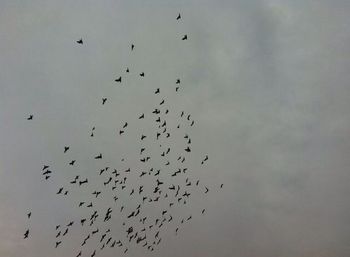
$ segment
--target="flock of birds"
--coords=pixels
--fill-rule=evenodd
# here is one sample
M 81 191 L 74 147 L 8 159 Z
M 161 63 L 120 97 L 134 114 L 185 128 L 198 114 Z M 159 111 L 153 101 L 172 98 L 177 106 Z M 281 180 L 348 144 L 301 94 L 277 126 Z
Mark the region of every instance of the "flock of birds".
M 76 208 L 86 208 L 85 215 L 76 220 L 71 220 L 65 224 L 57 224 L 52 228 L 56 230 L 53 247 L 58 248 L 64 244 L 73 228 L 79 228 L 83 230 L 80 244 L 76 250 L 75 257 L 86 256 L 94 257 L 105 248 L 119 248 L 125 254 L 133 243 L 139 245 L 152 252 L 162 239 L 162 234 L 168 227 L 175 228 L 173 232 L 176 236 L 183 225 L 191 220 L 195 214 L 178 217 L 173 210 L 177 207 L 183 208 L 194 193 L 206 195 L 210 190 L 223 188 L 223 184 L 211 188 L 207 185 L 203 184 L 199 178 L 193 179 L 188 176 L 190 170 L 186 164 L 187 160 L 191 158 L 192 147 L 192 140 L 187 131 L 195 125 L 190 113 L 183 111 L 177 114 L 176 126 L 170 127 L 166 117 L 170 112 L 164 99 L 161 95 L 161 88 L 156 88 L 153 93 L 159 96 L 159 104 L 151 111 L 139 114 L 134 118 L 139 122 L 148 119 L 156 128 L 155 134 L 139 135 L 140 148 L 138 152 L 141 169 L 139 170 L 127 164 L 126 158 L 122 158 L 120 163 L 114 167 L 104 161 L 104 154 L 98 153 L 92 157 L 101 168 L 97 170 L 94 177 L 86 177 L 79 173 L 67 180 L 66 184 L 58 186 L 56 194 L 66 196 L 72 191 L 79 190 L 85 198 L 80 200 L 76 204 Z M 181 136 L 182 151 L 173 153 L 171 146 L 171 139 L 175 133 Z M 44 181 L 50 181 L 54 173 L 49 164 L 44 164 L 41 171 Z M 128 135 L 129 122 L 125 120 L 117 131 L 115 136 L 124 137 Z M 112 232 L 111 223 L 121 219 L 124 235 Z M 105 209 L 98 208 L 98 202 L 109 197 L 111 198 L 110 205 Z M 159 145 L 160 150 L 157 158 L 153 158 L 150 149 L 155 147 L 150 144 Z M 181 79 L 174 79 L 175 93 L 180 91 Z M 71 146 L 63 146 L 63 154 L 69 157 Z M 75 167 L 77 160 L 71 157 L 67 167 Z M 209 158 L 208 155 L 204 155 L 199 165 L 205 165 Z M 93 138 L 96 132 L 96 128 L 94 125 L 88 135 Z M 123 76 L 114 79 L 116 83 L 123 83 Z M 23 235 L 26 240 L 30 235 L 29 227 Z M 154 215 L 146 214 L 144 210 L 151 208 Z M 138 184 L 128 182 L 133 175 Z M 75 42 L 80 45 L 84 45 L 83 38 Z M 106 104 L 108 98 L 102 98 L 102 105 Z M 183 35 L 180 40 L 187 40 L 187 35 Z M 135 45 L 131 43 L 131 51 L 135 50 Z M 28 120 L 33 120 L 34 115 L 29 115 Z M 205 208 L 200 211 L 200 215 L 205 214 Z M 27 215 L 28 220 L 32 215 L 31 210 Z M 146 74 L 142 72 L 138 75 L 143 78 Z M 181 19 L 181 14 L 177 15 L 176 21 Z M 154 163 L 152 159 L 158 159 L 162 160 Z M 96 184 L 101 183 L 97 189 Z M 130 72 L 128 67 L 125 72 Z M 90 247 L 86 248 L 89 243 Z

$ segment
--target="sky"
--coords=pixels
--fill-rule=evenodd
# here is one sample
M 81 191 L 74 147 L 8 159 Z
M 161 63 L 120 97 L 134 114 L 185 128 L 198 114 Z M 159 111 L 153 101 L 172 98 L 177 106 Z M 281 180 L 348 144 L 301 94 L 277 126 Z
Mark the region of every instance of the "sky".
M 56 225 L 67 223 L 89 213 L 84 209 L 76 208 L 76 204 L 87 192 L 74 191 L 65 199 L 56 195 L 57 189 L 77 173 L 92 177 L 101 167 L 92 157 L 103 152 L 105 165 L 122 167 L 121 159 L 126 157 L 129 167 L 138 169 L 139 135 L 153 133 L 150 111 L 162 100 L 153 93 L 159 87 L 170 111 L 168 123 L 176 126 L 181 110 L 191 115 L 196 124 L 191 128 L 192 153 L 187 162 L 190 178 L 198 178 L 210 188 L 209 195 L 195 194 L 185 207 L 176 208 L 175 218 L 193 214 L 193 219 L 180 230 L 177 236 L 173 233 L 176 226 L 170 224 L 164 231 L 161 243 L 152 253 L 137 245 L 130 246 L 126 256 L 146 256 L 292 257 L 314 257 L 349 256 L 350 178 L 350 89 L 348 85 L 350 62 L 350 2 L 342 0 L 229 0 L 146 0 L 79 0 L 73 1 L 33 0 L 29 1 L 0 0 L 0 256 L 16 257 L 75 256 L 82 237 L 79 229 L 74 229 L 62 247 L 54 248 Z M 115 236 L 123 235 L 120 217 L 114 217 L 111 227 Z M 43 164 L 49 164 L 55 175 L 46 182 L 41 175 Z M 182 150 L 183 137 L 174 135 L 170 142 L 175 152 Z M 96 256 L 125 256 L 121 251 L 108 249 Z M 125 138 L 118 137 L 117 132 L 126 121 L 130 124 Z M 112 205 L 114 200 L 107 196 L 101 199 L 101 208 Z M 101 181 L 91 179 L 88 184 L 91 190 L 100 188 Z M 151 153 L 157 151 L 159 145 L 148 140 Z M 182 79 L 179 93 L 174 92 L 176 78 Z M 147 119 L 141 124 L 137 117 L 146 112 Z M 24 241 L 22 234 L 30 227 L 30 237 Z M 199 165 L 205 154 L 210 157 L 206 165 Z M 74 169 L 67 164 L 73 159 L 78 160 Z M 131 198 L 124 198 L 126 205 L 136 204 Z M 113 80 L 123 75 L 123 81 L 120 86 Z M 135 176 L 128 185 L 140 185 Z M 96 126 L 95 137 L 90 139 L 92 126 Z M 71 146 L 68 154 L 62 154 L 65 145 Z M 151 216 L 157 210 L 150 208 L 144 211 Z M 157 166 L 162 160 L 156 157 L 152 160 Z M 180 39 L 185 33 L 189 36 L 187 42 Z M 109 98 L 104 106 L 101 102 L 103 96 Z M 29 221 L 26 215 L 30 210 L 33 215 Z M 35 115 L 31 122 L 26 119 L 31 114 Z M 75 43 L 82 37 L 84 45 Z M 130 51 L 130 44 L 135 44 L 134 52 Z M 125 74 L 126 67 L 130 67 L 130 74 Z M 175 20 L 179 12 L 182 20 Z M 156 208 L 165 208 L 164 202 Z M 203 207 L 206 215 L 199 214 Z

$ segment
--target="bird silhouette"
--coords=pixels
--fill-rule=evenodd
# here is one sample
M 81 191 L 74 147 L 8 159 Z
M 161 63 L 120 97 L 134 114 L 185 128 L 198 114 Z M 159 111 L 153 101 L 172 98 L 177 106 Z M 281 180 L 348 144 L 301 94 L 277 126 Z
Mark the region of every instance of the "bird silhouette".
M 27 215 L 28 219 L 30 219 L 32 213 L 30 211 Z
M 145 75 L 144 72 L 140 73 L 141 78 L 142 77 L 146 76 Z
M 102 105 L 104 105 L 107 100 L 107 98 L 102 98 Z
M 29 234 L 29 229 L 27 229 L 24 234 L 24 239 L 28 238 Z
M 69 146 L 65 146 L 64 149 L 64 153 L 66 153 L 69 149 L 70 147 Z
M 99 155 L 95 156 L 95 159 L 102 159 L 102 154 L 100 153 Z
M 122 81 L 122 77 L 120 76 L 119 78 L 115 79 L 115 82 L 117 82 L 121 83 Z
M 29 120 L 33 120 L 33 115 L 28 115 L 30 116 L 26 119 Z
M 176 19 L 178 20 L 181 19 L 181 14 L 179 13 Z
M 76 41 L 78 44 L 83 44 L 83 42 L 82 38 Z
M 135 44 L 131 44 L 131 50 L 132 52 L 135 46 L 133 45 Z
M 73 166 L 75 164 L 76 160 L 72 160 L 69 164 L 69 165 Z
M 187 34 L 183 36 L 182 39 L 183 40 L 187 40 Z

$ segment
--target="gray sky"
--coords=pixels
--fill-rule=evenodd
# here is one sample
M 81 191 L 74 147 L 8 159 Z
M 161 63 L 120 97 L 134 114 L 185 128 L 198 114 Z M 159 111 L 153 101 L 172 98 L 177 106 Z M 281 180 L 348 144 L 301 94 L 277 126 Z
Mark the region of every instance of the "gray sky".
M 0 0 L 0 256 L 16 257 L 74 256 L 83 236 L 78 225 L 61 248 L 54 249 L 55 226 L 90 213 L 75 207 L 84 194 L 74 190 L 66 200 L 56 196 L 57 189 L 78 173 L 92 177 L 101 167 L 92 157 L 102 151 L 107 166 L 123 168 L 120 158 L 126 157 L 129 167 L 138 169 L 139 134 L 150 134 L 153 130 L 151 122 L 140 124 L 136 117 L 144 111 L 151 118 L 149 113 L 161 100 L 152 93 L 159 87 L 170 111 L 168 123 L 176 126 L 179 112 L 191 113 L 196 125 L 190 130 L 193 152 L 188 161 L 190 178 L 199 178 L 212 189 L 208 195 L 195 194 L 185 207 L 176 209 L 176 218 L 192 214 L 194 218 L 175 237 L 173 224 L 164 230 L 161 244 L 151 253 L 136 245 L 130 246 L 127 256 L 145 256 L 296 257 L 349 256 L 350 218 L 350 157 L 350 90 L 348 84 L 350 77 L 350 32 L 350 1 L 254 0 L 209 1 L 205 0 L 170 1 L 88 0 L 69 1 L 35 0 L 28 1 Z M 52 180 L 45 182 L 41 175 L 41 167 L 49 163 L 54 174 Z M 123 139 L 117 136 L 117 131 L 125 121 L 129 122 L 128 136 Z M 175 150 L 181 150 L 183 137 L 174 135 L 171 144 Z M 117 216 L 112 226 L 114 235 L 124 235 Z M 99 256 L 115 256 L 123 253 L 118 250 L 101 252 Z M 102 182 L 97 179 L 89 183 L 90 191 L 98 188 Z M 181 78 L 181 91 L 176 95 L 174 90 L 176 78 Z M 100 205 L 102 209 L 114 201 L 106 196 Z M 30 238 L 23 241 L 23 233 L 28 226 L 31 230 Z M 207 153 L 210 160 L 201 168 L 200 161 Z M 124 77 L 122 86 L 113 82 L 120 74 Z M 71 145 L 69 155 L 62 154 L 64 145 Z M 92 126 L 96 126 L 96 134 L 93 140 L 89 137 Z M 74 169 L 67 165 L 72 158 L 78 161 Z M 28 209 L 34 213 L 29 222 L 26 217 Z M 156 151 L 159 146 L 153 143 L 149 151 Z M 188 41 L 180 41 L 183 34 L 188 34 Z M 177 23 L 176 16 L 180 11 L 183 18 Z M 35 114 L 32 121 L 25 120 L 29 114 Z M 135 51 L 130 52 L 130 43 L 135 43 Z M 106 105 L 101 104 L 102 97 L 108 97 Z M 147 75 L 142 79 L 137 75 L 143 71 Z M 85 45 L 75 44 L 82 37 Z M 200 215 L 201 208 L 206 208 L 206 215 Z M 130 67 L 130 76 L 125 74 L 126 67 Z M 125 198 L 126 205 L 135 203 Z M 150 215 L 157 210 L 144 210 Z M 224 189 L 217 188 L 223 181 Z M 130 182 L 139 185 L 135 178 Z M 154 158 L 156 164 L 162 160 Z

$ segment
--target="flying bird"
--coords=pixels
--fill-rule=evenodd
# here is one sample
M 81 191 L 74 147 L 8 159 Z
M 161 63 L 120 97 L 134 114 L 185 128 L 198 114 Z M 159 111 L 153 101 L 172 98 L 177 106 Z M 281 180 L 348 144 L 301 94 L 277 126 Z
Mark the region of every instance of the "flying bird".
M 95 156 L 95 159 L 102 159 L 102 154 L 100 153 L 99 155 Z
M 187 40 L 187 34 L 185 34 L 182 38 L 182 40 Z
M 26 119 L 28 120 L 32 120 L 33 119 L 33 115 L 28 115 L 30 116 Z
M 177 20 L 181 19 L 181 14 L 179 13 L 176 19 Z
M 28 238 L 29 233 L 29 229 L 28 228 L 24 234 L 24 239 Z
M 82 38 L 76 41 L 78 44 L 83 44 L 83 42 Z

